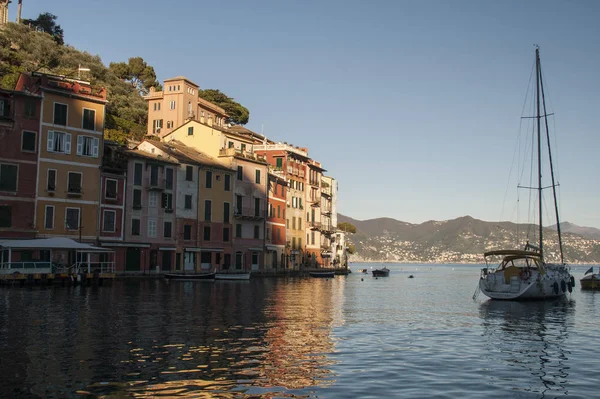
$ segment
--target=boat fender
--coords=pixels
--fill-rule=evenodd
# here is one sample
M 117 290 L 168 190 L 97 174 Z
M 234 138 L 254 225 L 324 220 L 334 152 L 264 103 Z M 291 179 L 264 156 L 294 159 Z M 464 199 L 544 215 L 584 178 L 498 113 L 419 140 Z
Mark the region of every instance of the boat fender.
M 566 284 L 564 280 L 562 280 L 561 283 L 561 288 L 562 292 L 566 292 Z
M 571 286 L 574 287 L 575 285 L 575 280 L 573 276 L 571 276 L 570 279 Z
M 528 280 L 531 276 L 531 271 L 528 269 L 524 269 L 519 273 L 522 280 Z
M 559 286 L 557 282 L 555 281 L 553 285 L 553 290 L 555 294 L 558 294 L 559 292 Z

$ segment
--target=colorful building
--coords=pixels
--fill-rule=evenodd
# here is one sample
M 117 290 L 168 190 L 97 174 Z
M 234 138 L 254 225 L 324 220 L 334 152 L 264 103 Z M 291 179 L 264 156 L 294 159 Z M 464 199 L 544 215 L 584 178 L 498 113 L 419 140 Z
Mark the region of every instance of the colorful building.
M 265 269 L 281 269 L 286 267 L 285 257 L 286 237 L 286 218 L 287 182 L 280 170 L 276 171 L 270 166 L 268 186 L 268 212 L 266 222 L 265 249 Z
M 307 185 L 306 194 L 306 201 L 308 205 L 306 215 L 306 252 L 307 262 L 310 266 L 323 265 L 328 265 L 330 256 L 327 253 L 323 252 L 321 235 L 322 223 L 321 217 L 322 209 L 321 182 L 322 174 L 324 171 L 320 163 L 311 159 L 307 162 L 308 170 L 306 178 Z
M 37 232 L 35 222 L 35 205 L 40 122 L 41 99 L 38 95 L 17 91 L 0 90 L 0 238 L 34 238 Z
M 46 74 L 33 73 L 20 75 L 15 90 L 42 96 L 39 131 L 39 146 L 37 168 L 37 193 L 35 214 L 35 223 L 39 233 L 38 237 L 66 236 L 81 241 L 95 242 L 99 233 L 100 181 L 106 96 L 105 88 L 93 87 L 87 82 Z

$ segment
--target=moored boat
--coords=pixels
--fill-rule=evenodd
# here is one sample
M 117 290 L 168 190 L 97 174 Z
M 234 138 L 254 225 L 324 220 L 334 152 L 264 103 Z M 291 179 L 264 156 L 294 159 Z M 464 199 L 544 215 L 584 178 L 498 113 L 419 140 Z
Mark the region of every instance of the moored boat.
M 215 279 L 218 280 L 249 280 L 251 274 L 248 272 L 244 272 L 240 273 L 238 272 L 234 273 L 220 272 L 215 274 Z
M 385 277 L 389 276 L 390 270 L 386 267 L 384 266 L 383 268 L 379 269 L 373 269 L 372 272 L 372 276 L 375 277 Z
M 584 275 L 584 277 L 580 279 L 581 288 L 584 289 L 600 289 L 600 273 L 596 274 L 593 273 L 593 267 L 591 267 Z
M 567 292 L 572 292 L 574 284 L 574 279 L 571 275 L 569 266 L 565 263 L 562 244 L 554 170 L 552 163 L 552 155 L 549 140 L 548 125 L 539 53 L 539 48 L 536 48 L 536 84 L 535 95 L 536 105 L 535 128 L 533 132 L 536 138 L 537 146 L 537 181 L 526 187 L 521 187 L 537 191 L 538 218 L 538 231 L 539 247 L 526 242 L 524 250 L 516 249 L 495 250 L 484 253 L 486 267 L 481 270 L 478 287 L 483 294 L 493 299 L 513 300 L 528 299 L 548 299 L 564 296 Z M 544 232 L 542 224 L 543 208 L 543 200 L 542 191 L 546 188 L 552 188 L 558 240 L 558 252 L 560 256 L 560 263 L 546 263 L 545 259 Z M 547 145 L 548 162 L 550 181 L 546 184 L 542 184 L 542 144 L 544 140 Z M 490 261 L 500 257 L 500 263 L 495 267 L 490 267 Z M 542 125 L 544 125 L 544 135 L 542 135 Z
M 216 273 L 211 273 L 188 274 L 184 273 L 165 273 L 164 276 L 166 279 L 175 280 L 214 280 Z
M 335 275 L 334 271 L 309 271 L 309 275 L 312 277 L 319 278 L 333 278 Z
M 368 272 L 368 270 L 366 269 L 358 269 L 359 274 L 360 273 L 367 274 Z

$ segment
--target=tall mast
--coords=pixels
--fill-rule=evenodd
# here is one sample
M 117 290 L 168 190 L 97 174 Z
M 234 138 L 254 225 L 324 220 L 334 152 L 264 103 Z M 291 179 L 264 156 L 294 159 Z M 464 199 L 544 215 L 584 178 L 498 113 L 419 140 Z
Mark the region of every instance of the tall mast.
M 541 67 L 540 69 L 540 81 L 543 111 L 544 118 L 546 139 L 548 144 L 548 154 L 550 167 L 551 181 L 551 186 L 553 191 L 553 195 L 555 212 L 557 229 L 559 248 L 560 251 L 561 263 L 564 264 L 564 255 L 563 251 L 561 230 L 556 188 L 553 166 L 552 155 L 550 143 L 550 138 L 547 117 L 548 115 L 546 109 L 544 88 L 543 81 L 543 77 L 541 74 Z
M 541 118 L 540 109 L 540 75 L 541 73 L 540 68 L 539 47 L 536 46 L 536 105 L 537 111 L 536 115 L 537 123 L 537 139 L 538 171 L 538 200 L 539 222 L 539 241 L 540 257 L 543 262 L 544 258 L 543 253 L 543 244 L 542 209 L 542 180 L 541 157 L 541 129 L 540 122 Z

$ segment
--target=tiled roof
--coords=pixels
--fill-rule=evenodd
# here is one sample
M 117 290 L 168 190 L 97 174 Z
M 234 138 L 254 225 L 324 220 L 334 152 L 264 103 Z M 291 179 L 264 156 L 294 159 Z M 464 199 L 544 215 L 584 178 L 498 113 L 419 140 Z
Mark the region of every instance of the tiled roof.
M 126 156 L 148 159 L 156 161 L 161 162 L 172 164 L 177 164 L 180 162 L 173 160 L 167 159 L 158 154 L 154 154 L 139 150 L 135 149 L 131 150 L 131 149 L 125 151 Z
M 180 163 L 193 164 L 211 167 L 232 172 L 232 170 L 222 163 L 209 155 L 190 147 L 189 147 L 178 141 L 173 140 L 168 142 L 151 142 L 155 146 L 176 159 L 178 159 Z

